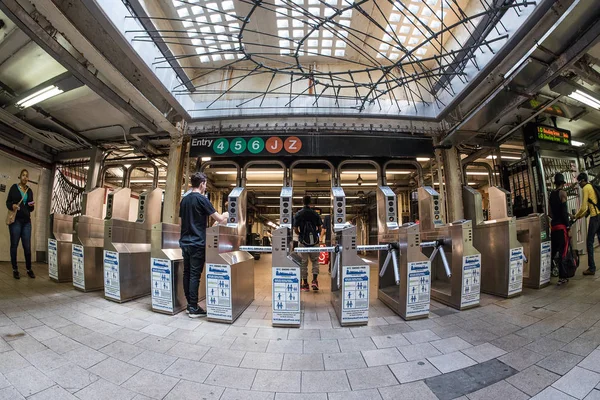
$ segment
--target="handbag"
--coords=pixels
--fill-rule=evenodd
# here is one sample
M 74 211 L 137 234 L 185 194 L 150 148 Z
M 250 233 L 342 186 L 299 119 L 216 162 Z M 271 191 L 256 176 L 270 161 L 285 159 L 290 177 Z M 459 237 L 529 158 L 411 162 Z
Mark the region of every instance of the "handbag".
M 13 224 L 15 221 L 18 210 L 8 210 L 7 216 L 6 219 L 6 224 L 9 225 Z M 19 201 L 18 206 L 20 206 L 23 201 L 23 197 L 20 202 Z

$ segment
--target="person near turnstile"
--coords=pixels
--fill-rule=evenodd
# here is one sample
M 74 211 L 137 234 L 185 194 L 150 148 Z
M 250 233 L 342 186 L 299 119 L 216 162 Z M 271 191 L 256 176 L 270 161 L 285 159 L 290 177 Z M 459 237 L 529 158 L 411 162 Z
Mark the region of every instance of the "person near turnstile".
M 331 246 L 331 215 L 326 215 L 324 218 L 323 224 L 321 232 L 321 243 L 326 246 Z M 330 258 L 329 263 L 328 272 L 331 273 L 331 260 Z
M 569 244 L 569 240 L 568 229 L 570 221 L 567 204 L 567 194 L 564 188 L 566 182 L 563 174 L 557 173 L 554 177 L 554 183 L 556 187 L 550 194 L 549 199 L 549 215 L 551 219 L 551 239 L 552 253 L 553 257 L 557 255 L 559 274 L 558 286 L 562 285 L 568 282 L 568 276 L 565 263 Z
M 303 197 L 303 203 L 304 207 L 294 215 L 294 231 L 298 234 L 299 247 L 313 247 L 318 245 L 321 228 L 323 224 L 320 216 L 310 207 L 311 201 L 311 197 L 307 195 Z M 301 280 L 302 278 L 301 290 L 306 292 L 310 290 L 308 282 L 308 260 L 311 259 L 313 279 L 311 285 L 313 290 L 319 290 L 318 277 L 319 271 L 318 252 L 313 253 L 301 253 L 302 262 L 301 263 Z
M 598 203 L 598 198 L 593 187 L 588 181 L 588 175 L 585 173 L 580 173 L 577 178 L 579 185 L 582 189 L 583 195 L 581 206 L 574 219 L 577 219 L 585 217 L 589 215 L 589 220 L 586 243 L 586 249 L 588 253 L 588 269 L 583 271 L 583 275 L 595 275 L 596 265 L 595 267 L 594 252 L 594 240 L 597 235 L 600 240 L 600 209 Z
M 222 215 L 225 219 L 225 221 L 227 221 L 229 217 L 229 212 L 227 211 L 229 206 L 229 202 L 227 201 L 226 201 L 223 208 L 224 212 L 223 211 Z M 217 226 L 219 223 L 219 221 L 214 220 L 216 221 L 213 224 L 213 226 Z
M 216 211 L 205 194 L 206 190 L 206 175 L 200 172 L 196 172 L 191 176 L 192 191 L 182 199 L 180 206 L 181 230 L 181 235 L 179 243 L 182 250 L 184 265 L 183 283 L 185 296 L 188 304 L 186 311 L 191 319 L 206 316 L 206 311 L 198 305 L 198 288 L 205 261 L 206 229 L 208 216 L 220 223 L 226 223 L 226 217 Z
M 29 180 L 29 175 L 27 170 L 23 169 L 19 176 L 19 182 L 12 185 L 7 196 L 6 205 L 9 211 L 16 212 L 13 222 L 8 225 L 10 236 L 10 255 L 14 279 L 20 279 L 17 262 L 17 251 L 20 240 L 23 247 L 26 265 L 27 275 L 31 278 L 35 278 L 35 274 L 32 270 L 31 249 L 31 233 L 32 229 L 31 220 L 31 214 L 34 210 L 34 201 L 32 189 L 27 184 Z

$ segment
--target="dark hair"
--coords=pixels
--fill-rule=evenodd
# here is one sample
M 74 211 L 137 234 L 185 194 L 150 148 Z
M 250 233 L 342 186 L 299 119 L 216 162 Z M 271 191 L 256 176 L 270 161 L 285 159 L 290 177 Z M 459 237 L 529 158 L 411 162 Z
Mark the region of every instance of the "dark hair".
M 564 175 L 561 173 L 556 173 L 554 177 L 554 182 L 556 186 L 561 185 L 566 183 Z
M 583 173 L 581 173 L 577 176 L 577 180 L 578 182 L 581 181 L 586 181 L 587 183 L 588 179 L 588 175 L 587 174 L 582 172 Z
M 22 176 L 23 172 L 27 172 L 28 174 L 28 170 L 26 169 L 22 169 L 19 175 L 19 178 Z
M 191 186 L 194 188 L 198 188 L 202 183 L 206 182 L 207 179 L 205 174 L 201 172 L 195 172 L 191 177 Z
M 303 197 L 303 205 L 306 206 L 310 205 L 311 201 L 311 196 L 307 195 Z

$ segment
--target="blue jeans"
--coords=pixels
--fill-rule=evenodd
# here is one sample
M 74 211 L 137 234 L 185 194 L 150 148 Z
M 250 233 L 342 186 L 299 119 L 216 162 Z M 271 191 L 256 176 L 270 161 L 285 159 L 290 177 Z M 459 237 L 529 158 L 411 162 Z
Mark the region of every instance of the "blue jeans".
M 14 271 L 18 269 L 17 262 L 17 251 L 20 240 L 23 246 L 27 270 L 31 270 L 32 266 L 31 259 L 31 236 L 32 226 L 30 221 L 26 222 L 18 219 L 17 218 L 13 224 L 9 225 L 10 239 L 11 245 L 10 250 L 11 263 Z
M 204 267 L 205 259 L 205 248 L 198 246 L 182 246 L 182 252 L 184 264 L 183 285 L 184 289 L 184 293 L 189 305 L 196 307 L 198 306 L 198 292 L 201 275 Z
M 590 271 L 595 272 L 596 269 L 594 257 L 594 240 L 597 235 L 600 241 L 600 214 L 589 218 L 588 232 L 587 233 L 586 247 L 588 254 L 588 267 Z

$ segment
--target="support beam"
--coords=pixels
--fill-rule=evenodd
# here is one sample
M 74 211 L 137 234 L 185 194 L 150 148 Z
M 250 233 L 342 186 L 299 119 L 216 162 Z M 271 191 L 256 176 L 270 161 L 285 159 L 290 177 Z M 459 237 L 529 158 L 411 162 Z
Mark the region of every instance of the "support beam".
M 464 218 L 464 213 L 462 193 L 462 169 L 458 153 L 456 147 L 453 147 L 442 151 L 442 155 L 444 168 L 444 174 L 447 210 L 448 210 L 447 222 L 453 222 Z
M 172 135 L 171 139 L 168 159 L 167 174 L 168 178 L 166 184 L 164 195 L 163 218 L 163 222 L 167 223 L 178 224 L 179 204 L 181 197 L 181 188 L 183 176 L 183 172 L 186 150 L 188 142 L 181 133 L 179 136 Z M 183 131 L 185 128 L 185 124 L 180 122 L 177 127 Z
M 90 158 L 89 167 L 86 182 L 86 191 L 88 192 L 94 189 L 99 182 L 104 152 L 95 146 L 91 151 Z

